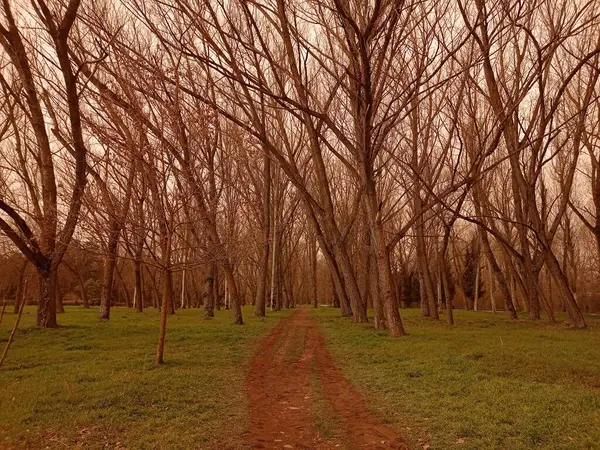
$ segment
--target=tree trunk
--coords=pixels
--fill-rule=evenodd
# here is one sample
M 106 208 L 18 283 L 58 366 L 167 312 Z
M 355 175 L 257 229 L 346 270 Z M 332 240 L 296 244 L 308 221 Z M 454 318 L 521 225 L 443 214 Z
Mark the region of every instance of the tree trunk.
M 450 292 L 448 278 L 448 272 L 449 268 L 448 268 L 444 258 L 443 270 L 441 270 L 441 278 L 445 301 L 447 316 L 447 321 L 449 325 L 454 325 L 453 309 L 453 305 L 452 303 L 453 299 Z
M 369 248 L 369 254 L 368 259 L 373 261 L 368 265 L 369 273 L 365 276 L 370 278 L 370 295 L 373 300 L 374 320 L 375 329 L 386 329 L 386 323 L 384 311 L 379 288 L 380 283 L 377 265 L 375 261 L 373 248 Z
M 18 314 L 20 309 L 20 304 L 22 300 L 24 301 L 23 293 L 24 291 L 25 274 L 27 266 L 29 261 L 25 259 L 19 271 L 19 277 L 17 281 L 17 287 L 15 297 L 14 310 L 13 310 L 15 314 Z
M 497 280 L 503 295 L 506 307 L 512 319 L 517 319 L 518 315 L 514 305 L 512 289 L 509 287 L 509 283 L 499 265 L 492 250 L 486 230 L 480 230 L 481 240 L 482 246 L 488 262 L 488 267 L 493 273 L 496 280 Z M 490 276 L 490 286 L 492 284 Z
M 478 253 L 475 262 L 475 271 L 476 269 L 475 278 L 475 283 L 473 309 L 474 311 L 478 311 L 479 296 L 480 286 L 480 264 L 479 251 Z
M 156 364 L 164 364 L 164 351 L 169 304 L 171 303 L 170 298 L 171 291 L 170 287 L 170 267 L 165 268 L 166 276 L 163 277 L 162 300 L 161 316 L 159 332 L 159 337 L 156 355 Z
M 37 326 L 44 328 L 57 328 L 56 305 L 56 294 L 54 284 L 55 280 L 56 268 L 52 268 L 49 270 L 38 269 L 40 285 L 39 289 L 40 295 L 37 313 Z
M 341 308 L 336 282 L 334 278 L 333 270 L 331 268 L 330 273 L 330 279 L 332 291 L 331 304 L 332 307 L 337 308 Z
M 119 232 L 115 225 L 111 223 L 111 230 L 109 234 L 109 238 L 107 248 L 107 253 L 104 260 L 104 266 L 102 287 L 100 304 L 99 319 L 103 321 L 108 321 L 110 318 L 110 311 L 113 300 L 113 296 L 114 274 L 116 262 L 116 256 L 119 236 Z
M 83 305 L 84 308 L 88 309 L 90 308 L 89 299 L 85 285 L 85 282 L 82 275 L 81 274 L 80 270 L 77 270 L 76 273 L 78 280 L 80 290 L 80 294 Z
M 565 304 L 571 327 L 576 328 L 587 328 L 587 324 L 568 284 L 568 280 L 561 269 L 560 265 L 553 252 L 547 250 L 546 255 L 546 261 L 548 269 L 557 283 L 557 286 Z
M 123 278 L 121 271 L 117 263 L 115 266 L 115 272 L 120 283 L 124 294 L 125 294 L 125 299 L 126 307 L 130 309 L 133 305 L 131 296 L 127 284 Z
M 257 283 L 255 302 L 255 315 L 263 318 L 266 314 L 266 294 L 268 278 L 268 273 L 270 246 L 270 240 L 271 228 L 270 230 L 271 216 L 270 208 L 271 200 L 271 160 L 269 154 L 265 152 L 263 159 L 263 180 L 264 186 L 262 198 L 262 206 L 263 224 L 262 237 L 263 241 L 261 251 L 259 263 L 257 270 Z
M 335 257 L 344 280 L 344 292 L 345 290 L 347 300 L 349 300 L 351 311 L 354 321 L 359 323 L 368 322 L 367 311 L 364 303 L 361 298 L 356 276 L 349 257 L 346 246 L 340 243 L 336 247 Z
M 204 304 L 204 316 L 208 318 L 214 318 L 215 298 L 215 289 L 214 285 L 215 279 L 215 269 L 214 264 L 210 264 L 205 277 L 204 282 L 203 300 Z
M 135 287 L 136 295 L 135 302 L 136 310 L 139 312 L 143 312 L 144 308 L 144 293 L 142 279 L 142 271 L 141 262 L 137 257 L 134 262 L 135 283 Z
M 316 237 L 312 231 L 310 231 L 309 241 L 310 265 L 310 285 L 311 301 L 314 308 L 318 308 L 317 278 L 317 250 Z
M 432 278 L 429 269 L 429 264 L 422 222 L 422 220 L 419 220 L 416 229 L 416 234 L 415 238 L 416 242 L 416 248 L 420 279 L 420 281 L 422 288 L 422 295 L 421 299 L 422 311 L 423 316 L 432 318 L 433 319 L 438 319 L 437 305 L 436 304 Z
M 397 306 L 397 302 L 395 298 L 395 289 L 393 281 L 388 249 L 384 237 L 383 227 L 380 218 L 379 204 L 377 199 L 374 180 L 372 180 L 372 173 L 366 169 L 367 177 L 367 184 L 365 196 L 365 205 L 371 232 L 371 243 L 374 254 L 378 277 L 379 297 L 378 301 L 382 304 L 383 311 L 386 324 L 391 336 L 401 336 L 406 334 Z
M 242 314 L 240 298 L 239 297 L 232 266 L 229 261 L 224 261 L 222 266 L 226 278 L 229 294 L 229 303 L 232 313 L 233 323 L 240 325 L 244 323 Z

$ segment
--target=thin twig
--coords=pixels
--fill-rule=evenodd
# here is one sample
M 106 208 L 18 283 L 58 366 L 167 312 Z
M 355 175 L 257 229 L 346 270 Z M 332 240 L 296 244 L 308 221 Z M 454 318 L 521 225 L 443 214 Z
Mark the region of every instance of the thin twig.
M 2 321 L 5 311 L 6 307 L 6 299 L 4 299 L 3 302 L 2 309 L 0 313 L 0 323 L 1 325 Z
M 15 333 L 17 329 L 21 318 L 25 303 L 25 297 L 27 289 L 27 283 L 29 279 L 25 278 L 23 288 L 23 292 L 19 312 L 8 340 L 1 358 L 0 361 L 0 368 L 1 368 L 14 338 Z

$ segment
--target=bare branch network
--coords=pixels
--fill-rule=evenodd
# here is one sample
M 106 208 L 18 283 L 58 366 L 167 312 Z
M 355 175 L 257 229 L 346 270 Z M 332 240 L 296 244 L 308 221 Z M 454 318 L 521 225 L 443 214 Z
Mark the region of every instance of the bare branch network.
M 586 328 L 583 312 L 600 311 L 597 275 L 600 268 L 600 1 L 426 0 L 131 0 L 83 2 L 76 0 L 2 0 L 0 24 L 0 147 L 0 264 L 7 268 L 0 284 L 3 296 L 21 298 L 27 271 L 41 280 L 28 291 L 37 298 L 39 327 L 55 327 L 63 299 L 100 304 L 100 318 L 108 321 L 112 304 L 163 309 L 157 360 L 161 363 L 168 315 L 178 308 L 203 307 L 209 318 L 217 307 L 231 308 L 234 323 L 243 324 L 241 305 L 254 304 L 255 314 L 300 304 L 330 303 L 357 322 L 368 322 L 367 310 L 373 308 L 374 326 L 397 337 L 406 334 L 399 309 L 416 305 L 432 320 L 443 310 L 452 324 L 452 308 L 504 310 L 514 318 L 524 311 L 532 320 L 564 310 L 573 328 Z

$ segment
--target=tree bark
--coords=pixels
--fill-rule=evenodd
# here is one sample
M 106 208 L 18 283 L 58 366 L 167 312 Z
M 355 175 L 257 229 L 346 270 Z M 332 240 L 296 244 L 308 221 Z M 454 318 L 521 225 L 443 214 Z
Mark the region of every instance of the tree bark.
M 215 269 L 214 264 L 210 264 L 204 279 L 203 302 L 204 300 L 204 316 L 208 318 L 214 318 L 215 298 L 215 289 L 214 285 L 215 279 Z
M 19 313 L 20 303 L 25 297 L 22 295 L 26 269 L 29 262 L 25 257 L 24 261 L 19 270 L 19 276 L 17 282 L 17 287 L 15 295 L 14 313 L 17 314 Z
M 39 279 L 39 289 L 40 295 L 37 314 L 37 326 L 44 328 L 57 328 L 56 305 L 56 294 L 54 285 L 56 269 L 52 268 L 47 270 L 42 269 L 38 269 Z
M 558 288 L 565 305 L 571 326 L 574 328 L 587 328 L 587 324 L 581 311 L 577 304 L 572 292 L 568 285 L 568 281 L 560 267 L 560 265 L 553 252 L 549 251 L 546 254 L 546 262 L 548 269 L 557 282 Z
M 271 164 L 270 155 L 265 152 L 263 159 L 263 180 L 264 186 L 262 198 L 262 218 L 263 222 L 262 237 L 263 241 L 257 271 L 257 284 L 255 302 L 255 315 L 263 318 L 266 314 L 266 296 L 268 277 L 268 272 L 270 248 L 270 240 L 271 228 L 270 230 L 271 216 L 270 208 L 271 202 Z
M 311 296 L 310 300 L 314 308 L 318 308 L 317 278 L 317 249 L 316 238 L 313 232 L 309 230 L 309 245 L 310 267 L 310 292 Z
M 142 275 L 142 267 L 141 260 L 136 257 L 134 261 L 135 285 L 135 289 L 136 295 L 135 302 L 136 310 L 139 312 L 143 312 L 144 308 L 144 293 Z
M 113 222 L 110 226 L 110 230 L 108 239 L 107 252 L 105 256 L 104 263 L 103 276 L 99 316 L 99 320 L 106 321 L 110 320 L 110 311 L 113 301 L 113 297 L 114 275 L 116 263 L 117 252 L 120 230 L 117 224 Z
M 240 299 L 238 295 L 238 291 L 232 267 L 230 262 L 226 260 L 222 265 L 223 269 L 227 282 L 229 293 L 229 302 L 232 314 L 233 323 L 240 325 L 244 323 L 242 314 L 241 305 Z

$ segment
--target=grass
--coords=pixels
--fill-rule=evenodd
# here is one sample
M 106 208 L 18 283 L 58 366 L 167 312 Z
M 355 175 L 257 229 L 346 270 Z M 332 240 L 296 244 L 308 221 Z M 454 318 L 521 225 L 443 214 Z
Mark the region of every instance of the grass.
M 302 327 L 296 327 L 294 331 L 293 335 L 289 336 L 289 341 L 288 345 L 284 348 L 284 361 L 287 363 L 292 363 L 300 361 L 305 349 L 306 333 L 306 328 Z M 283 338 L 288 338 L 287 333 Z M 283 346 L 284 339 L 281 340 Z
M 218 449 L 245 448 L 244 433 L 249 425 L 245 388 L 247 366 L 258 338 L 266 334 L 284 313 L 270 313 L 266 320 L 255 319 L 250 308 L 244 311 L 247 325 L 232 326 L 229 311 L 217 311 L 214 320 L 204 319 L 200 310 L 180 310 L 169 318 L 164 366 L 157 366 L 154 362 L 159 316 L 155 310 L 150 309 L 141 314 L 124 308 L 113 308 L 110 323 L 97 322 L 97 309 L 86 310 L 80 307 L 67 307 L 67 312 L 59 317 L 61 327 L 53 331 L 34 328 L 35 309 L 29 306 L 24 312 L 19 330 L 4 366 L 0 370 L 0 448 L 53 448 Z M 2 349 L 16 315 L 5 314 L 0 330 Z
M 310 383 L 312 395 L 311 413 L 312 419 L 317 430 L 326 440 L 330 441 L 334 438 L 339 438 L 338 427 L 338 418 L 324 391 L 321 379 L 318 373 L 316 361 L 313 359 L 311 362 L 311 376 Z
M 562 324 L 558 325 L 522 320 L 512 322 L 505 315 L 477 312 L 455 311 L 456 327 L 450 327 L 441 320 L 437 323 L 421 317 L 418 310 L 402 311 L 405 324 L 410 335 L 402 338 L 392 338 L 365 325 L 353 324 L 340 316 L 337 310 L 321 308 L 313 313 L 337 362 L 341 367 L 345 376 L 362 392 L 370 408 L 380 417 L 410 438 L 413 448 L 448 449 L 600 449 L 600 316 L 586 316 L 590 329 L 575 331 Z

